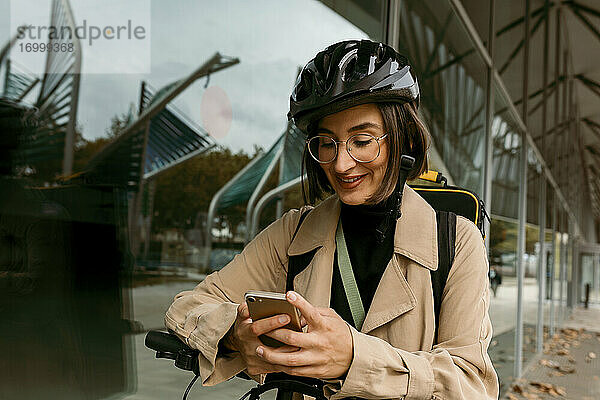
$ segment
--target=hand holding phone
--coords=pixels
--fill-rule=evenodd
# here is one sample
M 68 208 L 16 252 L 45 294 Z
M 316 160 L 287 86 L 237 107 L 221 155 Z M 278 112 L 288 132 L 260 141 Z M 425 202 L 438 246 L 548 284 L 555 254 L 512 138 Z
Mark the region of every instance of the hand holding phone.
M 281 293 L 260 291 L 248 291 L 245 296 L 245 300 L 247 304 L 251 319 L 254 321 L 282 314 L 286 314 L 290 317 L 290 321 L 287 325 L 283 327 L 289 329 L 300 332 L 301 330 L 300 313 L 296 307 L 287 301 L 285 293 Z M 279 347 L 285 344 L 265 335 L 260 335 L 259 338 L 262 343 L 271 347 Z

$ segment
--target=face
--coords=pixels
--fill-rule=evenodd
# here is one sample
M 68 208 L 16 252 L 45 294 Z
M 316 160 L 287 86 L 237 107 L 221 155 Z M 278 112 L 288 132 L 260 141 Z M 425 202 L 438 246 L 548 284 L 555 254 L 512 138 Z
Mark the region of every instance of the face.
M 346 140 L 352 136 L 361 133 L 367 133 L 377 138 L 385 135 L 382 115 L 375 104 L 366 104 L 353 107 L 325 117 L 319 121 L 316 133 L 320 135 L 330 136 L 337 141 L 341 141 L 345 143 L 338 143 L 338 155 L 332 162 L 320 165 L 323 169 L 331 185 L 343 203 L 350 205 L 364 204 L 376 191 L 382 183 L 388 160 L 389 149 L 387 137 L 379 141 L 380 149 L 380 155 L 371 162 L 358 162 L 352 158 L 346 149 Z

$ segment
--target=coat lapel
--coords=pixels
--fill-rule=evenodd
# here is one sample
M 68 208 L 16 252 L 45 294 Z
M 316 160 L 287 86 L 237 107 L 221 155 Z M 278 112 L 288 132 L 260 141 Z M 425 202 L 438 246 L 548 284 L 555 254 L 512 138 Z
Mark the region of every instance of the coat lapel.
M 393 255 L 380 281 L 360 332 L 366 333 L 384 324 L 413 309 L 416 304 L 416 299 L 406 280 L 401 271 L 395 255 Z
M 400 267 L 398 257 L 404 256 L 420 266 L 430 270 L 437 269 L 438 260 L 437 253 L 437 226 L 435 212 L 411 187 L 405 186 L 401 209 L 402 213 L 396 224 L 394 243 L 394 255 L 388 264 L 380 281 L 362 327 L 361 331 L 365 334 L 415 308 L 418 301 Z M 338 197 L 334 195 L 325 200 L 310 212 L 288 248 L 288 256 L 298 255 L 317 249 L 314 257 L 308 266 L 294 278 L 294 288 L 312 304 L 318 307 L 329 307 L 330 301 L 335 245 L 335 233 L 340 213 L 340 203 Z
M 322 246 L 316 253 L 309 265 L 294 278 L 294 290 L 300 294 L 314 306 L 319 307 L 329 307 L 330 303 L 331 288 L 333 272 L 333 258 L 334 248 Z
M 387 323 L 414 308 L 418 301 L 406 278 L 400 268 L 398 258 L 404 256 L 417 265 L 430 270 L 436 270 L 438 265 L 437 248 L 437 225 L 435 212 L 424 199 L 409 187 L 405 186 L 401 208 L 402 216 L 397 220 L 394 241 L 394 254 L 388 264 L 380 281 L 362 327 L 361 332 L 366 333 Z
M 331 196 L 316 207 L 308 214 L 288 249 L 288 256 L 301 255 L 316 249 L 315 255 L 308 266 L 294 277 L 294 289 L 312 304 L 318 307 L 329 307 L 333 269 L 333 257 L 335 250 L 335 232 L 340 213 L 340 203 L 337 196 Z

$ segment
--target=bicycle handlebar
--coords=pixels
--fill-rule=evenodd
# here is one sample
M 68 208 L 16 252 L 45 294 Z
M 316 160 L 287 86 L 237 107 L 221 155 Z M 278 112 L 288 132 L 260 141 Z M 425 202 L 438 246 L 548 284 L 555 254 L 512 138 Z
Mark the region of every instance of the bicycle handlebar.
M 145 345 L 156 352 L 156 358 L 161 358 L 170 359 L 175 361 L 175 366 L 181 369 L 194 372 L 196 376 L 186 391 L 185 398 L 191 386 L 199 374 L 198 359 L 199 351 L 191 348 L 174 334 L 169 332 L 157 331 L 150 331 L 146 334 L 145 341 Z M 268 374 L 267 378 L 264 384 L 256 387 L 246 394 L 251 399 L 258 399 L 262 393 L 274 389 L 278 389 L 277 399 L 291 399 L 292 393 L 294 392 L 307 394 L 321 400 L 325 399 L 322 393 L 322 382 L 313 378 L 293 377 L 283 374 Z
M 160 358 L 171 359 L 175 361 L 175 366 L 181 369 L 191 371 L 198 375 L 198 357 L 199 351 L 191 348 L 184 343 L 175 335 L 171 333 L 158 331 L 149 331 L 145 338 L 145 346 L 157 352 L 156 353 L 156 358 Z

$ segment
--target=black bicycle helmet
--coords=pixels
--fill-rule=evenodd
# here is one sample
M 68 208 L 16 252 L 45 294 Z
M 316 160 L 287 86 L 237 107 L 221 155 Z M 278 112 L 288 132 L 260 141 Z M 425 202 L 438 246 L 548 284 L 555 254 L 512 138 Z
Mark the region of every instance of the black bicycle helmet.
M 388 45 L 368 40 L 350 40 L 333 44 L 317 54 L 314 58 L 308 62 L 299 75 L 290 98 L 290 110 L 287 118 L 293 121 L 297 127 L 306 132 L 309 124 L 325 116 L 356 105 L 374 102 L 394 102 L 405 103 L 413 101 L 419 103 L 419 89 L 416 77 L 413 73 L 407 59 Z

